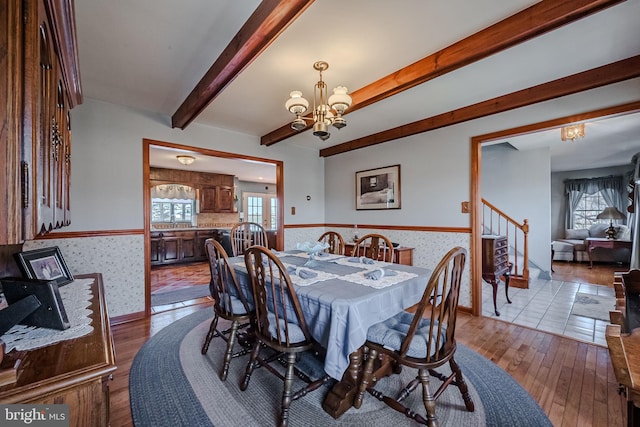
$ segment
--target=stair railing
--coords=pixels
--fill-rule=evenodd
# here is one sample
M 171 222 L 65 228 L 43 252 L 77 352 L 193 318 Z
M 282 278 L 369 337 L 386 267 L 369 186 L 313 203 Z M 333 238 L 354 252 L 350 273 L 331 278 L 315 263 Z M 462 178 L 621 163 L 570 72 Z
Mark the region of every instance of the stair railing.
M 529 269 L 528 238 L 529 226 L 527 218 L 521 224 L 482 197 L 482 220 L 483 234 L 499 235 L 507 237 L 508 247 L 513 248 L 514 254 L 512 263 L 513 263 L 511 278 L 516 279 L 521 278 L 528 286 L 529 274 Z M 523 261 L 521 266 L 518 254 L 523 253 Z

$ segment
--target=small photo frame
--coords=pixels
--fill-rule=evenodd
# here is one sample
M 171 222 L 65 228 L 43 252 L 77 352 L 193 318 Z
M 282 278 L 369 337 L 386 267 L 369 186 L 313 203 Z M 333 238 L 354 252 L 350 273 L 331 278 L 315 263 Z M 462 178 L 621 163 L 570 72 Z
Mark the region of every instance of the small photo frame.
M 356 210 L 362 210 L 385 209 L 400 209 L 400 164 L 386 167 L 356 172 Z
M 23 273 L 28 279 L 49 280 L 53 281 L 59 286 L 69 283 L 74 279 L 67 266 L 62 256 L 60 249 L 57 246 L 16 253 L 16 256 L 19 266 Z

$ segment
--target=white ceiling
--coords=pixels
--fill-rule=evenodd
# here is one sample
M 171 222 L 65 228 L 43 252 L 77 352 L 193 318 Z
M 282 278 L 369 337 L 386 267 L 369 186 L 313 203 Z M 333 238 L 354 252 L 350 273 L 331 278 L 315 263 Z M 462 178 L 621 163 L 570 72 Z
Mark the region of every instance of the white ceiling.
M 215 126 L 259 137 L 287 124 L 293 118 L 283 107 L 290 91 L 298 88 L 309 99 L 318 76 L 311 65 L 322 59 L 331 65 L 323 77 L 330 89 L 341 84 L 354 91 L 536 3 L 530 0 L 450 0 L 446 1 L 402 0 L 393 3 L 367 0 L 321 0 L 313 3 L 194 120 L 198 123 Z M 81 77 L 84 96 L 166 115 L 170 127 L 170 118 L 258 5 L 258 0 L 229 1 L 193 0 L 82 0 L 75 3 Z M 329 140 L 322 142 L 307 130 L 281 143 L 291 143 L 317 150 L 525 88 L 640 54 L 640 0 L 627 1 L 405 91 L 347 115 L 348 126 L 340 131 L 334 129 Z M 585 157 L 611 162 L 611 152 L 640 152 L 640 120 L 635 116 L 587 125 L 587 137 L 578 143 L 552 144 L 559 138 L 551 131 L 508 140 L 513 146 L 531 147 L 534 141 L 548 143 L 554 155 L 564 153 L 564 160 L 552 160 L 553 168 L 583 168 L 594 163 Z M 160 156 L 152 154 L 152 165 L 162 166 Z M 579 153 L 565 154 L 569 147 L 582 147 Z M 625 148 L 611 148 L 618 138 Z M 640 80 L 634 87 L 640 97 Z M 569 158 L 581 166 L 567 163 Z

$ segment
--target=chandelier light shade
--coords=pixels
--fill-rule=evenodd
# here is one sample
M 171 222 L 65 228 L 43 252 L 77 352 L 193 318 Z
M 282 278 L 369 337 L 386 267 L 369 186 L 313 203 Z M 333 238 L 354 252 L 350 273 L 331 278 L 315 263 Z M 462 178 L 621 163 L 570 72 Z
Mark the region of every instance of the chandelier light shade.
M 585 135 L 585 124 L 581 124 L 563 127 L 561 129 L 561 140 L 566 141 L 568 140 L 573 141 L 578 138 L 583 138 Z
M 178 161 L 184 165 L 190 165 L 196 160 L 195 157 L 188 155 L 180 155 L 176 156 Z
M 333 125 L 335 128 L 340 129 L 347 125 L 346 120 L 342 117 L 345 112 L 352 104 L 352 100 L 348 93 L 347 87 L 339 86 L 333 89 L 333 93 L 329 98 L 327 92 L 327 87 L 322 77 L 322 72 L 327 70 L 329 66 L 327 62 L 321 61 L 314 63 L 313 68 L 319 72 L 319 80 L 314 86 L 314 94 L 312 112 L 312 117 L 303 117 L 309 108 L 309 102 L 302 96 L 302 92 L 297 90 L 291 92 L 290 97 L 285 103 L 285 108 L 297 117 L 291 123 L 292 129 L 299 131 L 304 130 L 306 126 L 305 120 L 313 120 L 313 134 L 322 140 L 326 140 L 330 137 L 329 126 Z

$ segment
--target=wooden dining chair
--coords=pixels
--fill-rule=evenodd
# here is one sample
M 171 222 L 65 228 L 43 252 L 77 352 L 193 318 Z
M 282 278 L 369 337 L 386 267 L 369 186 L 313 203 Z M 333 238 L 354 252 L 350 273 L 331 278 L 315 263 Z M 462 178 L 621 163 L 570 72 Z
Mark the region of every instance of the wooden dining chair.
M 310 374 L 297 370 L 296 363 L 303 352 L 306 352 L 305 362 L 311 360 L 322 353 L 322 349 L 310 334 L 296 293 L 286 269 L 276 256 L 264 246 L 252 246 L 245 253 L 245 263 L 251 282 L 256 311 L 255 334 L 256 340 L 246 370 L 245 376 L 240 385 L 240 390 L 246 390 L 254 370 L 260 367 L 264 367 L 284 382 L 281 404 L 280 426 L 287 426 L 291 402 L 304 396 L 309 392 L 315 390 L 331 378 L 325 374 L 314 380 L 310 378 Z M 306 385 L 298 391 L 293 391 L 294 375 L 304 380 Z M 264 346 L 274 350 L 275 354 L 264 358 L 259 355 Z M 270 363 L 279 366 L 280 360 L 287 361 L 284 374 Z
M 244 254 L 247 248 L 254 245 L 258 245 L 268 247 L 268 242 L 266 233 L 261 224 L 250 222 L 242 222 L 234 225 L 232 228 L 230 234 L 231 243 L 233 252 L 233 256 L 239 256 Z
M 345 251 L 345 245 L 343 237 L 338 233 L 334 231 L 328 231 L 323 233 L 317 241 L 330 244 L 326 252 L 333 254 L 340 255 L 344 255 Z
M 386 237 L 380 234 L 373 233 L 365 235 L 358 239 L 354 244 L 354 248 L 352 254 L 355 257 L 364 256 L 376 260 L 388 262 L 393 262 L 394 256 L 394 251 L 392 242 Z
M 223 247 L 219 242 L 213 239 L 206 239 L 205 244 L 205 249 L 208 257 L 211 274 L 210 291 L 214 302 L 213 306 L 214 314 L 209 330 L 201 350 L 202 355 L 207 353 L 210 343 L 214 337 L 219 337 L 226 341 L 226 349 L 223 361 L 223 367 L 220 373 L 220 380 L 225 381 L 228 374 L 231 359 L 249 353 L 248 349 L 244 348 L 234 353 L 234 347 L 239 331 L 250 326 L 253 315 L 252 303 L 247 299 L 238 283 L 235 272 Z M 218 329 L 218 321 L 221 317 L 231 322 L 230 328 L 225 330 Z
M 361 406 L 365 390 L 392 408 L 420 423 L 434 427 L 439 425 L 436 415 L 436 401 L 449 384 L 454 384 L 459 388 L 467 410 L 473 412 L 475 408 L 460 368 L 454 358 L 456 349 L 455 332 L 460 284 L 467 253 L 464 248 L 455 247 L 446 254 L 435 268 L 414 314 L 403 311 L 389 319 L 371 326 L 368 331 L 365 349 L 367 356 L 362 380 L 354 402 L 356 409 Z M 404 366 L 418 370 L 416 377 L 403 388 L 396 398 L 386 396 L 375 389 L 375 383 L 379 377 L 374 371 L 374 362 L 385 358 L 392 361 L 396 367 Z M 423 402 L 426 410 L 426 418 L 400 403 L 421 384 Z M 429 388 L 429 375 L 442 379 L 442 384 L 433 395 Z M 452 373 L 446 377 L 434 370 L 448 362 Z

